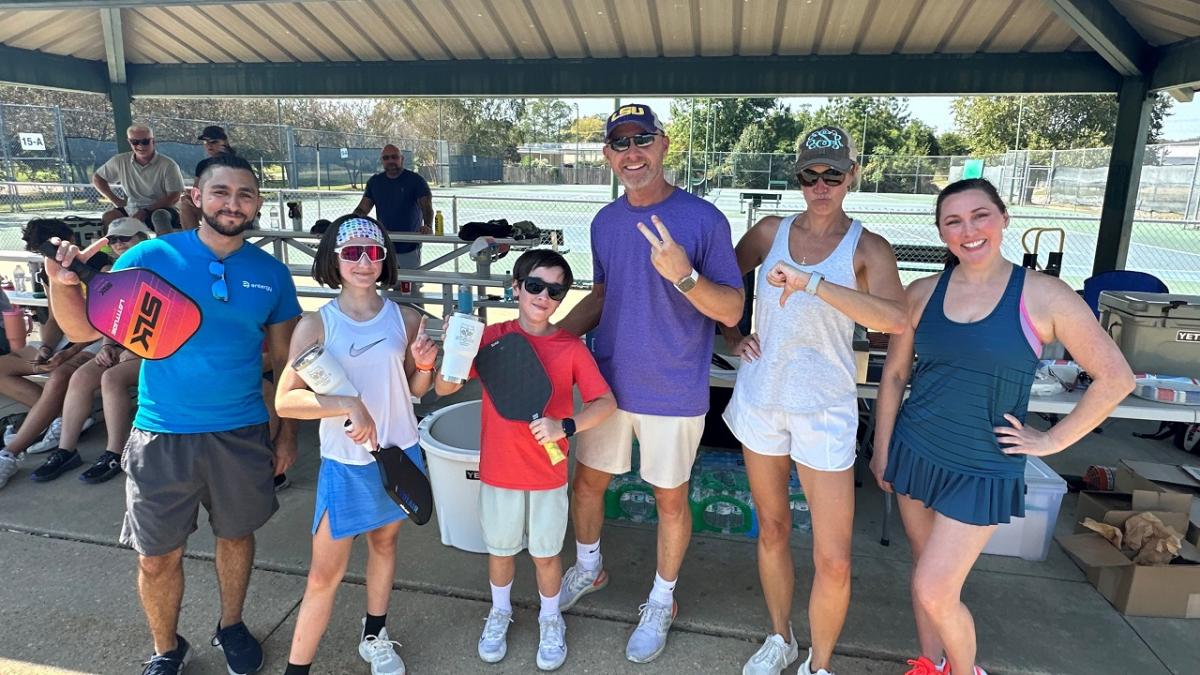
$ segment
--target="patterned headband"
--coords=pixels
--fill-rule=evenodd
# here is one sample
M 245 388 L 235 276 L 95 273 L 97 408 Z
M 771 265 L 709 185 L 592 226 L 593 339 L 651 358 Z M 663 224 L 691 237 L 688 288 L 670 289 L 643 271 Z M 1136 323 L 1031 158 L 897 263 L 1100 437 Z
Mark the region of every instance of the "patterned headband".
M 383 234 L 378 225 L 368 220 L 361 218 L 352 218 L 343 222 L 339 227 L 336 239 L 336 245 L 340 246 L 352 238 L 361 237 L 372 239 L 382 245 L 384 244 Z

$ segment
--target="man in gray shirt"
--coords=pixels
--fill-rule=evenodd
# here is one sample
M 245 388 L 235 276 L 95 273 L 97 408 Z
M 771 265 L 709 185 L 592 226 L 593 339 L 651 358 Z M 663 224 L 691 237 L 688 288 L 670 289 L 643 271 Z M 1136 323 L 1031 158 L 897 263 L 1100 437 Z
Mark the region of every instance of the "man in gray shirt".
M 133 217 L 151 226 L 162 235 L 180 227 L 179 215 L 175 206 L 184 188 L 183 178 L 179 167 L 175 161 L 157 152 L 153 131 L 145 125 L 135 124 L 128 128 L 126 135 L 133 151 L 118 154 L 111 158 L 94 173 L 91 184 L 115 206 L 103 214 L 102 221 L 105 226 L 118 217 Z M 119 184 L 127 196 L 124 200 L 113 191 L 112 184 Z

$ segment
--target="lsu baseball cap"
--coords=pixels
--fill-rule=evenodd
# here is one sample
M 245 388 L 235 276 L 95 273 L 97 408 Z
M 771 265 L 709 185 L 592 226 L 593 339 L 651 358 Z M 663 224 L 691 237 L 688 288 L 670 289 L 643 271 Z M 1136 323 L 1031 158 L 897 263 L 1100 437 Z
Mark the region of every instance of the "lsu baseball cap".
M 229 140 L 225 131 L 221 126 L 212 125 L 204 128 L 204 129 L 198 137 L 198 140 L 204 141 L 213 140 Z
M 804 169 L 816 165 L 826 165 L 843 172 L 848 172 L 856 163 L 852 138 L 842 129 L 835 126 L 823 126 L 808 133 L 798 146 L 794 171 L 798 173 Z
M 614 129 L 623 124 L 634 124 L 638 126 L 645 132 L 652 133 L 665 131 L 656 114 L 647 105 L 634 103 L 621 106 L 608 117 L 606 125 L 605 139 L 610 140 Z

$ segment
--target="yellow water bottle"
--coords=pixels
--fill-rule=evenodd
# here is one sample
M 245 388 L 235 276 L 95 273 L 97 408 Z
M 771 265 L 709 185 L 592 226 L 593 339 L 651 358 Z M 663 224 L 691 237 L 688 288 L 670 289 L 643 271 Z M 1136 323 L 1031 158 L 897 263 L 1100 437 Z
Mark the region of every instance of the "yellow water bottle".
M 444 236 L 444 218 L 442 213 L 440 210 L 435 212 L 435 235 L 440 236 Z

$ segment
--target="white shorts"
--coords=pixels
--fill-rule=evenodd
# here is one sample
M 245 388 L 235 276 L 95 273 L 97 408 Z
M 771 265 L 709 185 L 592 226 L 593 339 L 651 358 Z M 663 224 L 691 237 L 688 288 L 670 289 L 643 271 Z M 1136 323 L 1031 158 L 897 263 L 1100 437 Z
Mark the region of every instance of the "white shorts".
M 819 471 L 839 472 L 851 468 L 855 463 L 858 420 L 857 400 L 853 399 L 846 403 L 832 405 L 819 411 L 808 413 L 792 413 L 780 410 L 764 409 L 749 403 L 736 391 L 722 417 L 735 437 L 749 450 L 757 454 L 772 456 L 789 456 L 797 463 Z
M 507 557 L 515 555 L 528 547 L 531 556 L 541 558 L 557 556 L 561 550 L 567 529 L 569 504 L 567 486 L 546 490 L 512 490 L 480 483 L 480 518 L 485 545 L 491 555 Z
M 615 475 L 631 471 L 632 446 L 635 435 L 640 445 L 639 477 L 653 486 L 666 489 L 678 487 L 689 480 L 704 428 L 705 416 L 685 417 L 661 416 L 632 413 L 619 409 L 597 427 L 579 434 L 575 451 L 576 461 L 596 470 Z

